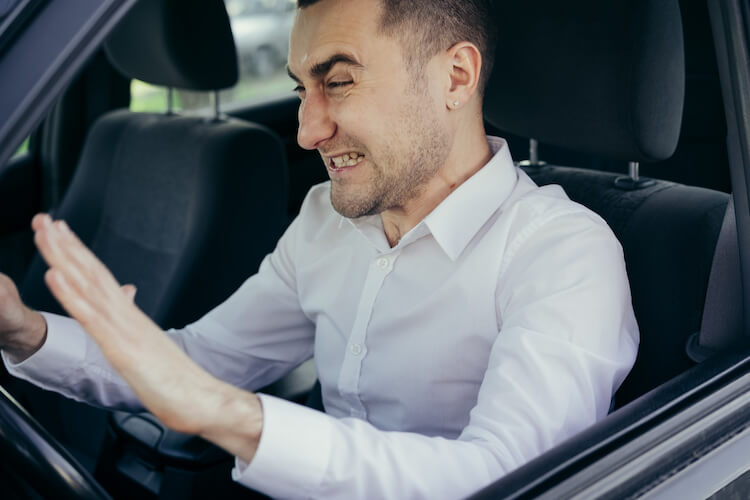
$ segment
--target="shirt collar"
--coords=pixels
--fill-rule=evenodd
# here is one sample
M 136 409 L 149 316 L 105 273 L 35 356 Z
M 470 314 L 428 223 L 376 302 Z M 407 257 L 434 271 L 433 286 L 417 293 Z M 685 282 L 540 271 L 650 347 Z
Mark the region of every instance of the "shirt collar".
M 431 232 L 435 240 L 451 260 L 455 260 L 490 217 L 510 195 L 517 182 L 517 174 L 506 141 L 501 138 L 488 136 L 487 138 L 493 155 L 489 162 L 447 197 L 421 222 L 405 235 L 393 250 L 402 247 Z M 391 250 L 385 237 L 382 221 L 379 215 L 375 215 L 356 219 L 346 219 L 382 252 Z
M 517 174 L 506 141 L 500 138 L 488 136 L 488 140 L 493 156 L 487 164 L 462 184 L 425 218 L 424 222 L 429 228 L 434 238 L 451 260 L 456 260 L 479 230 L 511 194 L 517 182 Z

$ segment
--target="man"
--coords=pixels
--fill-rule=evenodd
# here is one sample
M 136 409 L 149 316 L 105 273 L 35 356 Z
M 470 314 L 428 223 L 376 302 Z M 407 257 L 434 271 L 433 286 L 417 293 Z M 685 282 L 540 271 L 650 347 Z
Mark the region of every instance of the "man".
M 124 290 L 63 223 L 40 214 L 33 221 L 37 246 L 51 268 L 46 277 L 49 288 L 87 334 L 73 320 L 26 310 L 6 279 L 0 307 L 3 355 L 9 370 L 38 384 L 93 403 L 131 409 L 147 408 L 172 429 L 202 436 L 238 456 L 234 479 L 273 496 L 327 498 L 460 498 L 475 491 L 607 414 L 612 395 L 634 363 L 638 338 L 620 246 L 600 217 L 569 201 L 558 187 L 539 188 L 513 165 L 505 142 L 484 136 L 481 99 L 490 69 L 492 38 L 487 1 L 301 0 L 290 39 L 289 69 L 300 97 L 298 141 L 302 147 L 319 150 L 331 180 L 310 190 L 299 215 L 261 267 L 230 299 L 193 325 L 163 334 L 132 302 L 133 289 Z M 282 375 L 314 354 L 327 415 L 251 392 Z

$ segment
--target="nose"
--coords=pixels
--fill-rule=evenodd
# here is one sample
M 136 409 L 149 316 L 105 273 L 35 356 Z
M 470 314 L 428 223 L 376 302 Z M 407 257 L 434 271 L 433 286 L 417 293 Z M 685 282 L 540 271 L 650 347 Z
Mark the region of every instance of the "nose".
M 300 103 L 298 114 L 299 126 L 297 139 L 300 147 L 310 150 L 318 148 L 334 135 L 336 130 L 336 125 L 330 114 L 329 106 L 324 95 L 316 95 L 312 93 L 308 93 L 307 97 Z

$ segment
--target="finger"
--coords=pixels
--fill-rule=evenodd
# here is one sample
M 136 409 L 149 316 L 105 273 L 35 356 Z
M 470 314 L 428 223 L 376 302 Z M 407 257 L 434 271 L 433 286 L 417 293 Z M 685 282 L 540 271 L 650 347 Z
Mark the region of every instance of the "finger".
M 118 284 L 107 268 L 99 260 L 73 233 L 62 220 L 51 223 L 51 219 L 41 218 L 41 228 L 37 231 L 35 239 L 42 255 L 50 266 L 58 269 L 65 274 L 70 286 L 78 289 L 85 294 L 99 294 L 107 298 L 118 298 L 122 296 Z
M 85 294 L 89 291 L 90 286 L 85 277 L 79 263 L 70 261 L 70 257 L 66 255 L 61 247 L 59 239 L 55 235 L 51 228 L 46 227 L 42 227 L 35 233 L 35 242 L 43 258 L 52 269 L 58 269 L 66 274 L 68 285 L 73 285 L 81 294 Z
M 126 284 L 121 287 L 121 289 L 123 293 L 130 302 L 134 301 L 137 290 L 136 286 L 132 284 Z
M 89 291 L 90 285 L 86 280 L 79 265 L 74 262 L 70 262 L 70 258 L 65 254 L 60 246 L 59 239 L 55 236 L 53 228 L 50 221 L 40 218 L 41 220 L 34 236 L 35 242 L 42 256 L 51 269 L 58 269 L 68 275 L 66 281 L 69 286 L 73 284 L 78 292 L 86 295 Z M 57 297 L 59 301 L 61 297 Z
M 90 305 L 78 292 L 71 287 L 63 274 L 56 269 L 49 269 L 44 276 L 45 281 L 50 290 L 70 316 L 75 318 L 89 331 L 96 331 L 96 329 L 90 329 L 91 325 L 92 319 L 97 317 Z
M 50 274 L 50 278 L 58 275 L 58 281 L 61 277 L 65 286 L 57 282 L 57 286 L 53 288 L 54 280 L 47 283 L 56 298 L 71 315 L 87 326 L 88 330 L 93 333 L 92 328 L 104 327 L 111 329 L 112 314 L 120 309 L 117 303 L 123 303 L 123 296 L 118 284 L 107 270 L 63 224 L 43 220 L 42 226 L 35 236 L 40 251 L 47 262 L 55 272 Z M 125 305 L 133 302 L 125 300 Z
M 47 223 L 51 222 L 51 217 L 46 213 L 39 213 L 33 217 L 32 222 L 32 230 L 37 231 L 43 227 Z
M 62 255 L 71 259 L 83 268 L 91 270 L 95 272 L 108 271 L 104 265 L 80 240 L 69 227 L 64 220 L 57 220 L 47 226 L 50 235 L 58 244 Z

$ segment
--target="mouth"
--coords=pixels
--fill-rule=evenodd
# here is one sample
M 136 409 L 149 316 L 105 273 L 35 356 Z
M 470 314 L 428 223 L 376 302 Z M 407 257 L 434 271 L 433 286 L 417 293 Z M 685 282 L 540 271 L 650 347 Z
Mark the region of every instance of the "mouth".
M 326 163 L 329 170 L 333 172 L 338 172 L 353 168 L 360 164 L 364 160 L 365 156 L 363 154 L 355 152 L 348 152 L 335 156 L 326 156 L 327 161 Z

